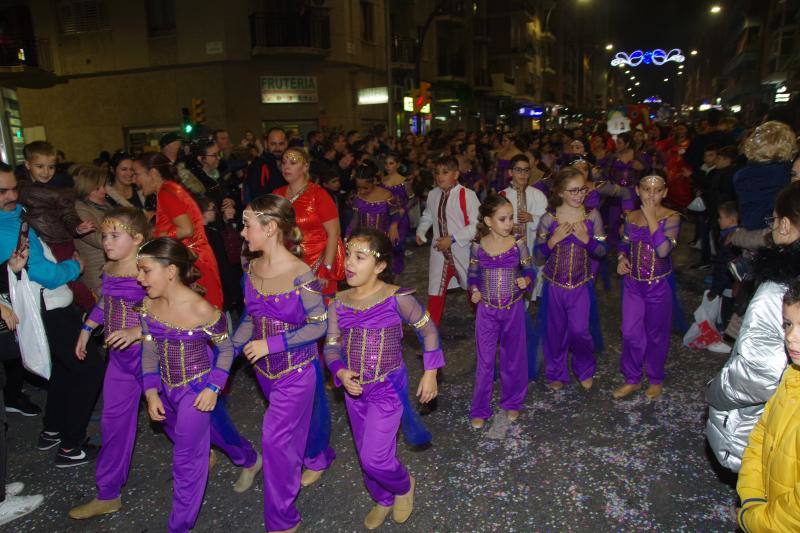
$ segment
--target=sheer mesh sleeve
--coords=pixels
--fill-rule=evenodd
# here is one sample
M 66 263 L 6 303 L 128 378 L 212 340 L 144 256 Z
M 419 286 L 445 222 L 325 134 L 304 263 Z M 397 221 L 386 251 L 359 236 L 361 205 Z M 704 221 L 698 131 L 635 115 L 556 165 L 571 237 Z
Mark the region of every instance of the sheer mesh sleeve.
M 593 233 L 590 238 L 587 248 L 590 254 L 596 258 L 604 257 L 607 251 L 606 238 L 604 231 L 603 222 L 599 213 L 595 208 L 588 214 L 588 220 L 591 220 L 592 224 Z
M 626 216 L 622 222 L 619 229 L 620 235 L 620 240 L 617 244 L 617 249 L 619 253 L 624 254 L 628 257 L 630 250 L 630 242 L 628 234 L 628 230 L 629 224 Z
M 97 296 L 97 301 L 87 317 L 87 319 L 95 323 L 99 326 L 104 324 L 104 308 L 105 302 L 102 293 L 102 286 Z
M 306 323 L 297 329 L 268 337 L 267 342 L 269 353 L 277 353 L 315 342 L 324 336 L 326 331 L 327 314 L 324 303 L 321 284 L 313 276 L 311 271 L 298 278 L 297 282 L 300 286 L 300 294 L 306 318 Z
M 337 376 L 338 371 L 347 367 L 342 359 L 341 333 L 339 329 L 336 311 L 336 302 L 332 300 L 328 306 L 327 319 L 327 329 L 325 345 L 323 351 L 325 361 L 334 379 L 335 386 L 342 386 Z
M 227 332 L 227 320 L 225 314 L 220 314 L 215 323 L 209 327 L 202 330 L 210 336 L 211 342 L 216 346 L 217 352 L 214 367 L 209 376 L 208 382 L 215 385 L 221 389 L 225 387 L 233 360 L 234 354 L 234 346 Z
M 479 244 L 473 242 L 470 247 L 470 255 L 468 273 L 468 286 L 470 290 L 476 289 L 480 290 L 480 264 L 478 254 Z
M 160 389 L 161 383 L 161 379 L 159 371 L 159 355 L 158 355 L 155 342 L 149 332 L 149 328 L 145 317 L 141 317 L 141 321 L 142 333 L 143 337 L 142 342 L 142 375 L 144 390 L 146 391 L 155 389 L 156 390 Z
M 680 228 L 680 216 L 676 213 L 659 223 L 659 227 L 656 231 L 652 233 L 652 243 L 655 249 L 657 256 L 661 258 L 667 257 L 671 253 L 672 249 L 676 246 Z
M 423 348 L 423 364 L 425 370 L 437 369 L 444 366 L 445 362 L 438 331 L 429 314 L 411 294 L 401 294 L 396 296 L 397 308 L 399 314 L 404 321 L 412 326 Z
M 232 341 L 235 354 L 240 353 L 245 344 L 252 339 L 254 328 L 251 314 L 246 314 L 241 320 L 233 336 Z
M 354 200 L 352 208 L 352 215 L 349 223 L 344 233 L 345 239 L 349 238 L 352 234 L 357 228 L 359 224 L 360 220 L 358 205 Z
M 547 244 L 551 234 L 550 228 L 556 220 L 550 212 L 546 212 L 541 218 L 537 230 L 537 234 L 535 248 L 535 252 L 537 264 L 544 264 L 552 251 Z
M 532 258 L 528 249 L 526 238 L 521 238 L 515 243 L 519 251 L 519 262 L 521 269 L 521 276 L 529 279 L 529 288 L 532 288 L 534 282 L 536 277 L 536 274 L 532 264 Z

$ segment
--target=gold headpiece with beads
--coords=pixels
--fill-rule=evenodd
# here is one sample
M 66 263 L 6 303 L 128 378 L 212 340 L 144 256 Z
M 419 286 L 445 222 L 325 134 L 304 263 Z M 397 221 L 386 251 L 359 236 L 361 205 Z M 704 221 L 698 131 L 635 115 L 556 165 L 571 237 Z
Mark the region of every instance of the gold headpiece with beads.
M 381 254 L 377 251 L 364 247 L 357 246 L 354 242 L 348 240 L 346 244 L 348 250 L 356 252 L 360 252 L 372 256 L 376 259 L 381 259 Z
M 131 237 L 135 237 L 136 235 L 140 235 L 141 233 L 130 226 L 117 219 L 113 218 L 107 218 L 102 221 L 101 226 L 101 232 L 103 228 L 107 228 L 109 231 L 113 231 L 115 227 L 119 228 L 128 233 Z
M 645 185 L 649 184 L 656 185 L 659 181 L 662 185 L 666 185 L 666 179 L 661 176 L 657 174 L 651 174 L 644 177 L 640 180 L 640 184 Z

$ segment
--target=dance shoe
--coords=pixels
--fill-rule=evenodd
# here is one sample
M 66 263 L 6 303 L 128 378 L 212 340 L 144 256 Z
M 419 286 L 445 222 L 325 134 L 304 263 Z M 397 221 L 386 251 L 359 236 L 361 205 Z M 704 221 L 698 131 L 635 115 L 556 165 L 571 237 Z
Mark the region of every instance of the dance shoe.
M 410 476 L 410 490 L 405 494 L 400 496 L 396 496 L 393 508 L 393 518 L 394 522 L 400 524 L 406 522 L 410 516 L 413 510 L 415 485 L 415 480 L 413 476 Z
M 242 468 L 240 475 L 234 486 L 234 491 L 241 494 L 251 488 L 257 474 L 261 471 L 263 463 L 261 454 L 257 454 L 257 462 L 250 467 Z
M 472 418 L 470 422 L 473 429 L 480 429 L 484 427 L 485 421 L 484 419 L 480 418 Z
M 83 520 L 102 515 L 109 514 L 116 512 L 121 509 L 121 497 L 111 500 L 100 500 L 96 498 L 85 504 L 72 508 L 68 514 L 69 518 L 79 520 Z
M 216 465 L 218 461 L 218 458 L 216 452 L 212 449 L 213 450 L 210 450 L 209 460 L 209 464 L 208 468 L 210 472 Z
M 642 385 L 638 383 L 634 384 L 626 384 L 614 390 L 613 395 L 613 399 L 621 399 L 628 396 L 633 393 L 642 389 Z
M 650 384 L 648 388 L 646 389 L 645 394 L 647 398 L 652 400 L 656 399 L 662 395 L 663 389 L 662 384 Z
M 507 418 L 512 422 L 518 420 L 520 413 L 518 410 L 507 410 L 506 413 Z
M 301 484 L 304 488 L 312 485 L 318 481 L 321 478 L 324 471 L 322 470 L 317 470 L 305 469 L 302 473 L 301 480 Z
M 384 506 L 377 503 L 365 518 L 364 523 L 365 527 L 369 530 L 374 530 L 381 526 L 392 509 L 392 506 Z
M 548 388 L 553 391 L 560 391 L 563 387 L 563 383 L 559 381 L 552 381 L 547 384 Z
M 587 391 L 591 389 L 593 385 L 593 379 L 594 378 L 590 377 L 586 379 L 581 381 L 580 382 L 580 383 L 584 390 L 588 390 Z

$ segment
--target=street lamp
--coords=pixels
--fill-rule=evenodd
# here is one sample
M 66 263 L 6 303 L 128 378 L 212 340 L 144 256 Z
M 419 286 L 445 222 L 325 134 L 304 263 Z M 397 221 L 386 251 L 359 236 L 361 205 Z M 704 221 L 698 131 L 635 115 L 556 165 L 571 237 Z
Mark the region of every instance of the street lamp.
M 641 85 L 640 84 L 640 82 L 636 81 L 634 85 L 637 86 Z
M 614 50 L 613 49 L 614 47 L 612 43 L 609 43 L 605 45 L 605 49 L 608 51 Z
M 631 76 L 630 79 L 631 80 L 635 80 L 636 78 L 635 76 Z
M 695 56 L 699 54 L 698 50 L 694 49 L 692 51 L 691 49 L 690 55 Z
M 720 5 L 713 5 L 712 7 L 711 5 L 710 12 L 712 14 L 718 14 L 720 13 L 722 9 Z
M 668 82 L 669 80 L 669 78 L 664 78 L 663 80 L 664 82 Z

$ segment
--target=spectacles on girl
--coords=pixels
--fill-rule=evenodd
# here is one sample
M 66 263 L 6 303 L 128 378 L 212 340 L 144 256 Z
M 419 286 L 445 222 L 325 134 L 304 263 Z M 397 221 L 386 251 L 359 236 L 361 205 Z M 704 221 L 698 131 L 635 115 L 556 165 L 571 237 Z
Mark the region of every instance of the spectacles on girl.
M 567 189 L 563 192 L 565 192 L 573 196 L 578 196 L 587 194 L 589 189 L 585 186 L 580 188 Z

